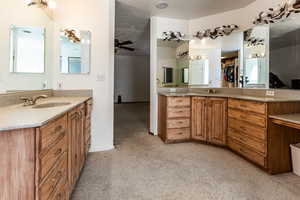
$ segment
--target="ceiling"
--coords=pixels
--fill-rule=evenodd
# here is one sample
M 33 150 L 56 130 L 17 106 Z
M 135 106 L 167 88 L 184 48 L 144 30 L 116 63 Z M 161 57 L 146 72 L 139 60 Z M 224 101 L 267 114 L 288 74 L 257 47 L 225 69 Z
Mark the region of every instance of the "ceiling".
M 161 10 L 157 9 L 155 6 L 158 0 L 116 0 L 120 3 L 129 6 L 143 14 L 145 16 L 157 16 L 174 18 L 185 19 L 192 19 L 201 17 L 211 15 L 245 7 L 256 0 L 166 0 L 170 6 L 168 8 Z
M 169 4 L 169 7 L 163 10 L 156 9 L 155 5 L 158 0 L 116 0 L 116 36 L 120 41 L 131 40 L 134 42 L 135 52 L 121 51 L 118 54 L 128 54 L 149 55 L 150 43 L 150 16 L 157 16 L 172 18 L 189 19 L 197 18 L 223 12 L 244 7 L 256 0 L 167 0 Z

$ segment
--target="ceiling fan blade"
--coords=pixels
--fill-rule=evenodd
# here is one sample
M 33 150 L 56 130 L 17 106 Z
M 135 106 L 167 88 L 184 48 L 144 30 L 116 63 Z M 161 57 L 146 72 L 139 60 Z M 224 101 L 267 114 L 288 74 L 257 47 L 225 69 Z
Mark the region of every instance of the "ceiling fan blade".
M 135 49 L 130 47 L 124 47 L 122 46 L 119 48 L 131 51 L 135 51 Z
M 129 45 L 133 44 L 133 42 L 128 40 L 128 41 L 121 42 L 118 44 L 123 45 Z

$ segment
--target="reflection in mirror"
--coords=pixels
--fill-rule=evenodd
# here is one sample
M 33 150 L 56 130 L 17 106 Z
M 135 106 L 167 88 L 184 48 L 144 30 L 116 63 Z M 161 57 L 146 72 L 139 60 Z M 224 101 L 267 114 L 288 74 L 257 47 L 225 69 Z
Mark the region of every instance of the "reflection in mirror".
M 204 59 L 191 59 L 190 62 L 190 78 L 189 85 L 196 86 L 204 86 L 209 84 L 209 63 L 208 59 L 202 58 Z
M 268 88 L 268 76 L 269 60 L 267 56 L 268 55 L 269 33 L 269 26 L 257 26 L 244 32 L 244 73 L 242 77 L 242 81 L 245 88 Z
M 300 14 L 291 17 L 287 20 L 283 22 L 271 25 L 270 28 L 270 88 L 291 89 L 300 89 Z
M 157 42 L 158 44 L 158 50 L 157 54 L 158 58 L 157 69 L 157 78 L 159 87 L 187 87 L 189 80 L 188 82 L 189 54 L 189 41 L 164 41 L 159 39 Z
M 60 71 L 61 73 L 70 74 L 86 74 L 90 72 L 90 53 L 91 33 L 88 31 L 80 31 L 68 29 L 66 29 L 61 32 L 60 41 L 61 45 L 60 62 Z
M 45 29 L 38 27 L 30 27 L 12 26 L 11 31 L 11 39 L 10 46 L 11 44 L 10 50 L 11 48 L 10 57 L 10 72 L 21 73 L 44 73 L 45 71 Z

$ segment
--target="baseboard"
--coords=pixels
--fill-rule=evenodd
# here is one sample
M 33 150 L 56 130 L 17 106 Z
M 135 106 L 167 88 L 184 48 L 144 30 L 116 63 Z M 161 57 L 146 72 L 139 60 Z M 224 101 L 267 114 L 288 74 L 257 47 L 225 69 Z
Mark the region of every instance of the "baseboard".
M 112 145 L 113 146 L 109 145 L 107 146 L 98 146 L 98 147 L 96 146 L 92 146 L 89 152 L 98 152 L 107 151 L 115 149 L 116 148 Z

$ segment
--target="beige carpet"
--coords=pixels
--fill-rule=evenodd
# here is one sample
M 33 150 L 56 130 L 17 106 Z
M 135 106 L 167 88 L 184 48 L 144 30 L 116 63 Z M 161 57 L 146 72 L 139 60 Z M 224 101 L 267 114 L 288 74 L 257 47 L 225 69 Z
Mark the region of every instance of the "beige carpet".
M 278 176 L 271 176 L 229 151 L 214 147 L 200 144 L 190 143 L 168 145 L 164 145 L 158 137 L 151 136 L 147 134 L 146 125 L 146 112 L 147 108 L 145 104 L 129 104 L 125 105 L 116 105 L 116 126 L 115 133 L 117 148 L 111 151 L 96 153 L 91 153 L 88 158 L 87 163 L 73 196 L 72 200 L 300 200 L 300 178 L 292 174 L 285 174 Z

